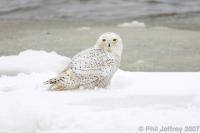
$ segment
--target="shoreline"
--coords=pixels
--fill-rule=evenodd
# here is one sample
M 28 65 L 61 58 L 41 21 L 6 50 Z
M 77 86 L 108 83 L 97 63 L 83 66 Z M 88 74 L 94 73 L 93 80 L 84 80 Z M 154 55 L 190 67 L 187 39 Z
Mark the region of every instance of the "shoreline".
M 7 23 L 12 24 L 20 24 L 22 23 L 26 25 L 31 24 L 36 24 L 34 23 L 42 24 L 46 23 L 53 24 L 58 24 L 56 23 L 63 24 L 67 24 L 73 26 L 85 25 L 88 26 L 116 26 L 119 24 L 125 23 L 129 23 L 133 21 L 137 21 L 143 23 L 145 23 L 146 27 L 150 28 L 161 27 L 177 30 L 195 31 L 200 31 L 200 25 L 194 23 L 192 27 L 191 24 L 169 24 L 165 23 L 153 22 L 150 20 L 136 19 L 124 20 L 118 19 L 120 20 L 107 20 L 109 21 L 89 19 L 83 20 L 78 19 L 76 20 L 68 20 L 60 18 L 51 19 L 53 18 L 49 19 L 0 19 L 0 26 L 3 24 Z
M 115 32 L 121 35 L 123 39 L 124 43 L 124 51 L 123 53 L 121 69 L 131 71 L 199 71 L 200 69 L 200 53 L 200 39 L 200 31 L 180 30 L 162 27 L 117 27 L 117 25 L 111 24 L 106 25 L 104 24 L 101 25 L 93 23 L 72 23 L 64 21 L 54 20 L 56 21 L 3 21 L 5 22 L 0 21 L 0 56 L 15 55 L 25 50 L 30 49 L 37 50 L 54 51 L 63 56 L 71 57 L 81 50 L 85 49 L 94 45 L 98 36 L 105 32 L 110 31 Z

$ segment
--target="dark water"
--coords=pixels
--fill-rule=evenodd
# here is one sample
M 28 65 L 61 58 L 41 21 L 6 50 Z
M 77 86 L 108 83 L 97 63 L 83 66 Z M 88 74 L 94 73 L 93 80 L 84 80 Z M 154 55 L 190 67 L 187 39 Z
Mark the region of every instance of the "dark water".
M 85 21 L 98 21 L 107 22 L 107 21 L 116 23 L 120 22 L 124 22 L 134 20 L 139 20 L 151 25 L 162 25 L 171 27 L 184 28 L 194 29 L 196 30 L 200 29 L 200 0 L 0 0 L 0 20 L 15 19 L 63 19 L 71 21 L 76 21 L 80 22 Z

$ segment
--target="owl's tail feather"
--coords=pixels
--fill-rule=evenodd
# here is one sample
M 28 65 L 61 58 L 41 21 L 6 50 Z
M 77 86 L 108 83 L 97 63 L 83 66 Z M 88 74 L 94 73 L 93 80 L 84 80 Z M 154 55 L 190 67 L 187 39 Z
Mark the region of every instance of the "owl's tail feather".
M 50 79 L 42 83 L 45 84 L 56 84 L 57 81 L 59 81 L 55 78 L 51 79 Z

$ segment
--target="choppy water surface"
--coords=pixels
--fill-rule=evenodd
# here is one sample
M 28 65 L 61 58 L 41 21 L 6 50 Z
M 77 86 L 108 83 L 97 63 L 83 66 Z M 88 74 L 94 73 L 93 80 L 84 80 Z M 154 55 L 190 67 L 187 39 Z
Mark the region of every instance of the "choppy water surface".
M 173 27 L 182 28 L 196 29 L 200 29 L 200 0 L 0 0 L 0 19 L 54 19 L 63 19 L 71 21 L 75 20 L 80 22 L 85 20 L 102 21 L 120 22 L 134 20 L 138 20 L 143 21 L 152 25 L 165 25 Z

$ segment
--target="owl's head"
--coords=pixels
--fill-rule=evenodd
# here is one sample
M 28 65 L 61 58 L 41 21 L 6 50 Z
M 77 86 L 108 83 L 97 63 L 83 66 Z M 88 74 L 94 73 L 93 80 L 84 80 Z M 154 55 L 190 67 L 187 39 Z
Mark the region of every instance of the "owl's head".
M 110 32 L 105 32 L 107 33 L 102 34 L 98 39 L 96 43 L 95 48 L 102 49 L 109 52 L 118 55 L 116 56 L 121 56 L 121 54 L 123 49 L 123 45 L 121 37 L 118 34 Z

